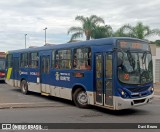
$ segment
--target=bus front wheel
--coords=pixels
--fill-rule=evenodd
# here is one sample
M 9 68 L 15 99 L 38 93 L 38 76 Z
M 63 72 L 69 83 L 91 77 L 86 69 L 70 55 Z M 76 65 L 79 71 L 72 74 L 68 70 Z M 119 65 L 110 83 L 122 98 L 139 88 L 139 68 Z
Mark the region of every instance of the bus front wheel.
M 21 85 L 21 91 L 23 94 L 27 94 L 28 92 L 28 85 L 26 81 L 27 80 L 22 80 Z
M 88 99 L 86 91 L 85 91 L 80 88 L 79 88 L 74 92 L 73 96 L 73 100 L 76 106 L 80 107 L 81 108 L 87 108 L 88 106 Z

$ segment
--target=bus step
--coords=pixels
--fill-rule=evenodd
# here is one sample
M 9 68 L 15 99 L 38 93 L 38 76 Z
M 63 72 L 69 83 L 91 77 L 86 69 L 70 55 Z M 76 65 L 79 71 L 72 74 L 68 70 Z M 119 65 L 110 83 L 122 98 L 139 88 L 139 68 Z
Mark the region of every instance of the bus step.
M 49 96 L 49 93 L 47 93 L 41 92 L 41 95 L 48 96 Z

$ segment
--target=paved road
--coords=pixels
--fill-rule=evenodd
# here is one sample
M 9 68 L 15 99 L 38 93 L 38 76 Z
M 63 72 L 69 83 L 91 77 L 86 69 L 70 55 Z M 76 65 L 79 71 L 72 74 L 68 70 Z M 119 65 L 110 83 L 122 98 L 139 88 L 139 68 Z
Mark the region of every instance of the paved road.
M 0 84 L 0 103 L 4 103 L 3 105 L 10 102 L 8 109 L 0 109 L 0 122 L 3 123 L 17 123 L 15 122 L 22 123 L 160 123 L 160 100 L 159 96 L 155 98 L 154 98 L 153 102 L 147 105 L 131 109 L 118 111 L 112 111 L 100 108 L 94 107 L 89 108 L 91 109 L 82 109 L 75 107 L 71 101 L 67 101 L 62 99 L 53 98 L 42 96 L 38 94 L 33 93 L 30 95 L 25 95 L 21 94 L 20 90 L 11 87 L 6 84 Z M 24 103 L 26 103 L 25 108 L 20 107 L 16 109 L 12 109 L 11 105 L 12 106 L 16 106 L 18 103 L 20 106 Z M 144 131 L 146 132 L 151 131 L 151 132 L 154 130 L 129 130 L 132 131 L 140 132 Z M 70 132 L 75 130 L 55 130 L 58 131 L 62 131 L 66 132 L 66 131 Z M 128 130 L 121 129 L 116 131 L 119 131 L 127 132 Z M 93 131 L 97 132 L 98 131 L 109 131 L 107 130 L 92 130 Z M 90 132 L 91 130 L 77 130 L 78 131 L 85 131 Z M 115 131 L 115 130 L 109 130 L 110 132 Z M 160 130 L 156 130 L 154 131 L 158 131 Z
M 81 109 L 74 106 L 68 103 L 67 103 L 62 107 L 52 107 L 36 108 L 32 108 L 6 109 L 0 109 L 0 113 L 1 119 L 0 117 L 0 122 L 29 122 L 46 123 L 44 122 L 53 123 L 81 123 L 88 123 L 86 122 L 95 123 L 113 123 L 117 122 L 126 123 L 160 123 L 160 100 L 155 100 L 150 104 L 132 109 L 117 111 L 112 111 L 100 108 L 94 107 L 89 108 L 91 109 Z
M 93 107 L 90 109 L 80 109 L 68 103 L 67 103 L 62 107 L 53 107 L 37 108 L 33 108 L 5 109 L 0 109 L 0 122 L 7 123 L 16 123 L 14 122 L 23 123 L 148 123 L 160 123 L 160 100 L 155 100 L 150 104 L 132 109 L 117 111 L 117 112 L 104 109 L 95 107 Z M 136 130 L 136 132 L 140 132 L 143 130 Z M 119 131 L 128 131 L 123 129 Z M 86 131 L 90 132 L 88 131 L 90 130 L 85 130 Z M 94 130 L 94 132 L 98 131 Z M 108 130 L 104 130 L 102 131 L 106 131 Z
M 39 94 L 35 93 L 31 93 L 28 95 L 26 95 L 22 94 L 19 88 L 15 88 L 8 85 L 4 83 L 0 83 L 0 108 L 14 108 L 31 107 L 60 107 L 65 105 L 65 103 L 60 101 L 64 99 L 58 99 L 58 98 L 42 96 Z M 70 103 L 72 103 L 71 101 Z

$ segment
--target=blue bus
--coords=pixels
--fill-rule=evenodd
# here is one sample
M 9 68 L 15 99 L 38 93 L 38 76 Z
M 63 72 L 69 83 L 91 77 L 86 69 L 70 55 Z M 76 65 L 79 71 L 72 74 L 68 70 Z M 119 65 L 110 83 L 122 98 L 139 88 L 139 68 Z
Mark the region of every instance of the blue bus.
M 93 105 L 114 110 L 118 110 L 125 109 L 146 104 L 152 101 L 154 90 L 153 86 L 152 59 L 151 51 L 148 42 L 139 39 L 122 37 L 110 37 L 112 38 L 107 38 L 78 42 L 55 45 L 44 46 L 40 47 L 9 51 L 7 55 L 6 64 L 6 82 L 12 86 L 21 88 L 22 93 L 26 94 L 30 91 L 36 92 L 48 96 L 53 96 L 71 100 L 79 107 L 84 108 L 89 105 Z

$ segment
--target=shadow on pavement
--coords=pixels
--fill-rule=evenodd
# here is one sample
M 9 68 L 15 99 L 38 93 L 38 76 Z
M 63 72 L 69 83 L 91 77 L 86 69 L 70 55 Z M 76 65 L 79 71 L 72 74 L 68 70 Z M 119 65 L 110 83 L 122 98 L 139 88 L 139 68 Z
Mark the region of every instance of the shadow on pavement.
M 5 81 L 4 80 L 0 80 L 0 84 L 5 84 Z
M 49 101 L 53 101 L 66 104 L 69 105 L 74 106 L 74 103 L 72 101 L 65 99 L 51 96 L 46 96 L 42 95 L 39 93 L 34 92 L 30 92 L 26 95 L 23 96 L 34 96 L 35 97 L 47 99 Z M 17 89 L 12 89 L 10 90 L 18 93 L 21 93 L 22 95 L 21 90 L 20 88 L 15 88 Z
M 107 114 L 118 116 L 122 116 L 135 115 L 133 114 L 137 115 L 138 114 L 139 115 L 146 114 L 149 112 L 147 111 L 133 108 L 131 109 L 117 110 L 111 110 L 103 108 L 101 108 L 96 106 L 92 106 L 90 107 L 96 111 L 101 112 Z

